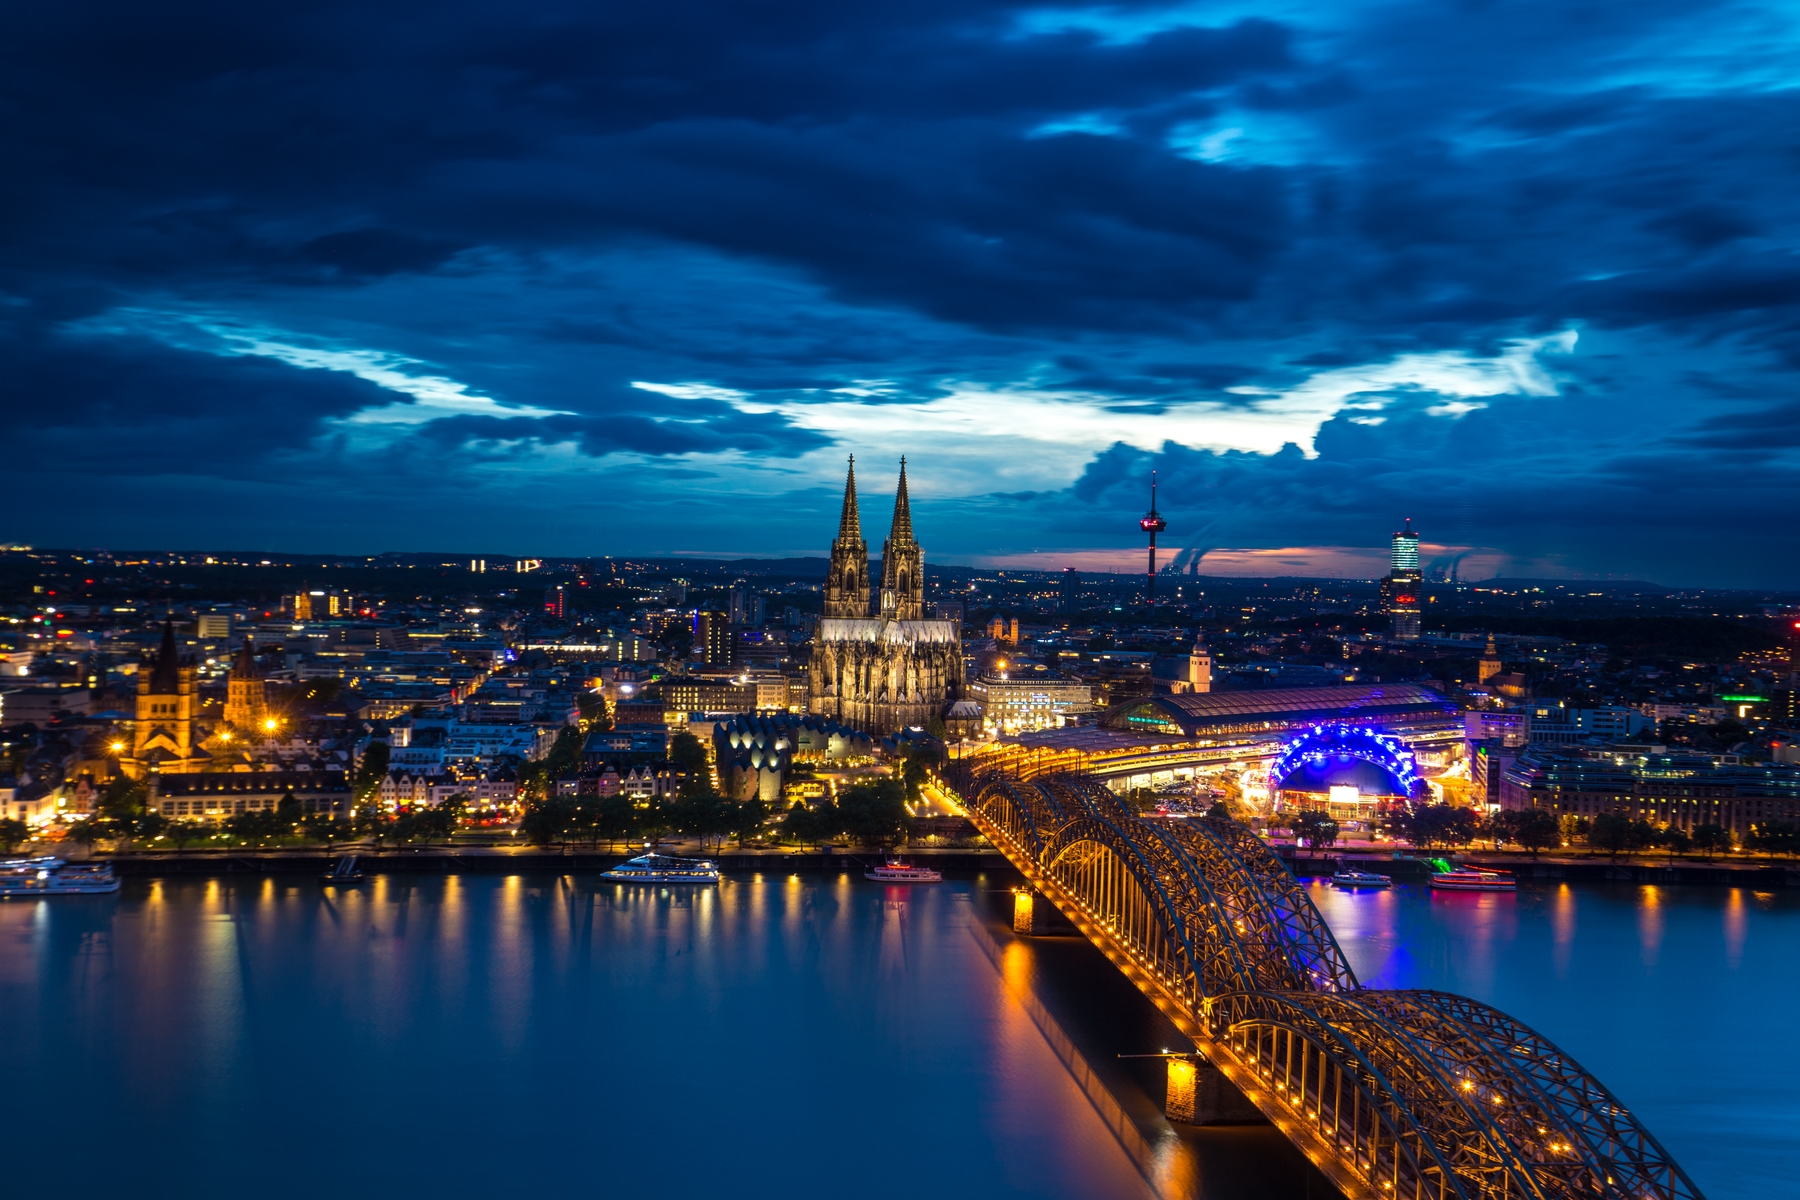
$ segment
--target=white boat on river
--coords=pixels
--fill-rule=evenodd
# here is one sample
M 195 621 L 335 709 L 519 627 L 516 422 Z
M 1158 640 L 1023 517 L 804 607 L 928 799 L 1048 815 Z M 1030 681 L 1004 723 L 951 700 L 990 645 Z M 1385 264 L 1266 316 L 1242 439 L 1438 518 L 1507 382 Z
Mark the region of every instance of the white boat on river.
M 73 865 L 60 858 L 46 856 L 26 859 L 0 860 L 0 898 L 23 897 L 63 894 L 104 894 L 118 892 L 121 883 L 108 862 Z

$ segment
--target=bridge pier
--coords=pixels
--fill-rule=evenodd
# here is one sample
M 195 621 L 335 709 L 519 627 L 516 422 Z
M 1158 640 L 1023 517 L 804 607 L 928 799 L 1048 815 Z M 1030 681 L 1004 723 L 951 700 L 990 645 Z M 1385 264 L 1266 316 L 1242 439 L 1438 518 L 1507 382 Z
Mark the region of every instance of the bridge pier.
M 1172 1057 L 1167 1060 L 1167 1081 L 1164 1113 L 1169 1121 L 1189 1124 L 1224 1124 L 1267 1123 L 1267 1118 L 1213 1065 L 1200 1055 L 1189 1057 Z
M 1013 932 L 1020 935 L 1074 934 L 1080 931 L 1057 909 L 1055 905 L 1031 887 L 1015 888 L 1013 912 Z

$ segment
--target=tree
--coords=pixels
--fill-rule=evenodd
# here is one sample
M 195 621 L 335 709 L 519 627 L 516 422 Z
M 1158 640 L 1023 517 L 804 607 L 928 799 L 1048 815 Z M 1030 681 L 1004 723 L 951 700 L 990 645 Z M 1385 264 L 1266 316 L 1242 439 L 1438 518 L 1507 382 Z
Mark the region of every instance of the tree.
M 931 772 L 922 755 L 916 755 L 907 759 L 902 770 L 902 776 L 907 798 L 915 802 L 919 799 L 921 786 L 930 781 Z
M 389 768 L 391 749 L 388 743 L 374 740 L 366 749 L 356 771 L 353 784 L 354 801 L 358 808 L 368 805 L 378 792 Z
M 1293 817 L 1292 827 L 1296 838 L 1314 850 L 1333 845 L 1336 841 L 1339 831 L 1339 824 L 1331 819 L 1326 810 L 1309 808 L 1301 811 Z
M 152 841 L 164 835 L 171 824 L 171 820 L 159 812 L 147 811 L 133 821 L 116 823 L 116 827 L 122 835 L 145 841 Z
M 206 832 L 198 822 L 178 819 L 170 822 L 164 834 L 177 848 L 178 854 L 184 851 L 186 845 L 200 838 Z
M 1547 809 L 1532 808 L 1516 811 L 1510 824 L 1512 839 L 1536 857 L 1541 850 L 1559 845 L 1562 840 L 1562 833 L 1557 816 Z
M 9 854 L 15 851 L 19 845 L 28 840 L 30 833 L 28 825 L 22 820 L 15 818 L 0 818 L 0 849 Z
M 334 844 L 352 832 L 354 827 L 352 822 L 338 819 L 327 813 L 313 813 L 305 816 L 301 823 L 300 832 L 302 839 L 321 843 L 325 851 L 329 854 Z
M 632 837 L 637 825 L 637 811 L 630 798 L 622 793 L 600 798 L 595 829 L 596 836 L 606 839 L 610 846 Z
M 693 734 L 684 730 L 672 736 L 669 747 L 668 759 L 691 776 L 709 773 L 710 763 L 705 745 Z
M 768 820 L 768 809 L 759 796 L 753 794 L 749 799 L 733 806 L 731 817 L 731 826 L 729 832 L 735 837 L 740 848 L 746 839 L 756 836 Z
M 723 837 L 733 825 L 731 807 L 704 775 L 691 775 L 681 782 L 672 816 L 675 830 L 698 838 L 704 851 L 709 840 Z
M 1445 845 L 1465 845 L 1476 837 L 1480 827 L 1480 821 L 1471 809 L 1455 807 L 1445 804 L 1408 805 L 1392 812 L 1385 822 L 1388 832 L 1402 836 L 1417 848 L 1430 849 Z
M 132 821 L 144 812 L 148 796 L 148 787 L 145 782 L 122 777 L 109 781 L 96 802 L 96 816 L 105 819 L 119 821 Z
M 583 741 L 582 734 L 576 726 L 566 725 L 559 730 L 550 750 L 541 763 L 547 779 L 561 779 L 578 773 L 581 761 Z
M 1590 847 L 1607 851 L 1613 858 L 1656 844 L 1659 832 L 1647 822 L 1633 819 L 1619 814 L 1603 813 L 1594 818 L 1589 829 L 1588 840 Z
M 1572 813 L 1564 813 L 1557 822 L 1563 845 L 1573 845 L 1578 842 L 1585 842 L 1590 831 L 1590 822 L 1586 817 Z
M 74 823 L 68 827 L 67 835 L 69 839 L 91 850 L 96 840 L 107 835 L 108 824 L 96 818 L 88 818 Z
M 1745 843 L 1749 848 L 1775 855 L 1792 855 L 1800 851 L 1800 826 L 1788 821 L 1769 821 L 1753 825 Z
M 519 826 L 519 834 L 533 845 L 546 846 L 555 844 L 568 836 L 574 823 L 575 809 L 573 798 L 561 796 L 548 796 L 528 804 Z
M 1715 823 L 1705 823 L 1695 827 L 1691 835 L 1694 848 L 1704 856 L 1730 851 L 1734 841 L 1731 831 Z
M 889 849 L 905 841 L 908 830 L 908 817 L 905 807 L 905 790 L 901 782 L 890 777 L 852 785 L 840 795 L 837 806 L 842 818 L 844 831 L 860 844 L 870 848 Z
M 459 794 L 447 798 L 437 805 L 411 814 L 410 826 L 406 831 L 410 837 L 416 837 L 429 845 L 434 838 L 450 839 L 466 807 L 466 797 Z
M 1675 826 L 1669 826 L 1660 832 L 1659 843 L 1669 851 L 1671 860 L 1677 855 L 1684 855 L 1692 848 L 1692 838 L 1687 832 Z
M 292 833 L 300 824 L 304 816 L 302 803 L 289 791 L 278 800 L 275 812 L 277 820 L 284 834 Z
M 803 844 L 816 844 L 829 842 L 844 830 L 843 815 L 834 803 L 826 800 L 813 808 L 797 801 L 784 817 L 780 832 L 782 838 Z
M 608 713 L 604 697 L 591 690 L 584 688 L 576 693 L 577 706 L 582 727 L 589 731 L 605 731 L 612 729 L 612 722 Z

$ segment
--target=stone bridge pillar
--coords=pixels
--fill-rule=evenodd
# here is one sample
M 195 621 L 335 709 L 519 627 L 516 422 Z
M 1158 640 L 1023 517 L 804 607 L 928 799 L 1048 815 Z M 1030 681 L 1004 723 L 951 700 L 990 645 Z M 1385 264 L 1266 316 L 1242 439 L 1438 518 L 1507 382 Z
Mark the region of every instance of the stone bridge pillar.
M 1013 932 L 1020 935 L 1074 934 L 1078 932 L 1071 922 L 1047 899 L 1030 887 L 1026 886 L 1014 889 Z
M 1266 1118 L 1216 1067 L 1199 1055 L 1189 1057 L 1177 1056 L 1168 1059 L 1165 1113 L 1169 1121 L 1193 1124 L 1221 1124 L 1266 1123 Z

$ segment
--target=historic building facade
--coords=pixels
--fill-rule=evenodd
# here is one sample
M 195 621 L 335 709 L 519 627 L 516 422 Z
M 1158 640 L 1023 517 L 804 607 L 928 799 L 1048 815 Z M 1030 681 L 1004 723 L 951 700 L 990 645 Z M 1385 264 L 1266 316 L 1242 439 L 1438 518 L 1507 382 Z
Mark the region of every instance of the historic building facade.
M 879 592 L 871 613 L 871 573 L 867 546 L 861 530 L 852 458 L 837 538 L 833 542 L 825 590 L 824 613 L 815 636 L 809 672 L 808 711 L 874 734 L 891 733 L 910 726 L 926 726 L 941 720 L 948 705 L 964 693 L 964 668 L 958 621 L 924 618 L 924 554 L 913 533 L 904 459 L 901 466 L 892 527 L 883 547 Z
M 127 775 L 140 779 L 152 773 L 181 774 L 204 770 L 210 765 L 210 757 L 200 744 L 203 735 L 195 729 L 199 698 L 196 691 L 194 663 L 180 656 L 172 624 L 166 622 L 157 655 L 139 668 L 132 749 L 130 755 L 121 759 L 121 766 Z
M 229 675 L 227 703 L 224 712 L 224 720 L 227 725 L 245 732 L 262 732 L 267 714 L 267 702 L 265 681 L 256 663 L 254 645 L 247 638 Z

